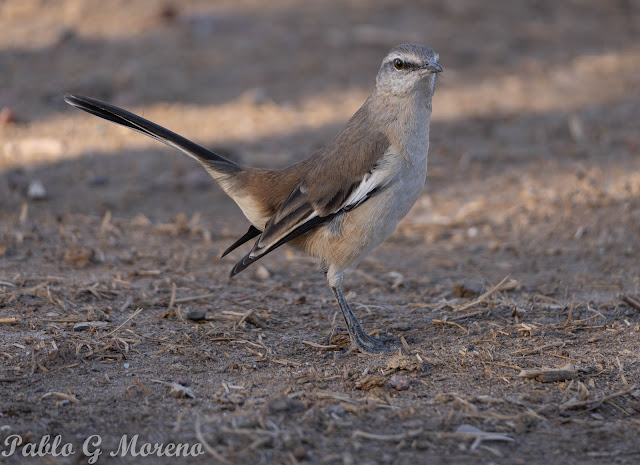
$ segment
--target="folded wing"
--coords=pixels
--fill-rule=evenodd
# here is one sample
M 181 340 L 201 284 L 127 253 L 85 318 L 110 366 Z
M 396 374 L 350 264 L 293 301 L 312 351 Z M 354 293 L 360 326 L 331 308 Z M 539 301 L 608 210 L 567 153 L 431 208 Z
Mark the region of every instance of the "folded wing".
M 249 253 L 235 265 L 231 272 L 231 276 L 236 275 L 257 260 L 287 242 L 306 233 L 324 223 L 328 222 L 340 213 L 351 210 L 364 202 L 384 186 L 387 180 L 384 168 L 384 159 L 389 147 L 388 139 L 380 133 L 375 133 L 368 141 L 361 141 L 359 146 L 349 148 L 356 160 L 345 160 L 335 156 L 315 165 L 322 167 L 323 173 L 311 172 L 293 191 L 267 223 L 264 230 L 260 235 Z M 318 153 L 318 157 L 326 157 L 329 153 Z M 343 166 L 350 162 L 352 166 Z M 330 146 L 327 150 L 336 149 Z

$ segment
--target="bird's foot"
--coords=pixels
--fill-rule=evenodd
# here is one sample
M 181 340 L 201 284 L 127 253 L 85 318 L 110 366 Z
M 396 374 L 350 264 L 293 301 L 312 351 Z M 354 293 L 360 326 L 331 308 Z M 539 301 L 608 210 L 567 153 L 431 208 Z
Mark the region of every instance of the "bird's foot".
M 352 338 L 351 347 L 367 354 L 379 354 L 390 353 L 398 351 L 400 347 L 390 340 L 385 340 L 370 336 L 365 333 L 361 334 L 357 334 Z
M 380 339 L 369 335 L 364 332 L 355 331 L 352 336 L 346 328 L 338 327 L 333 327 L 327 343 L 340 349 L 342 355 L 347 355 L 353 352 L 359 351 L 368 354 L 372 354 L 391 353 L 397 351 L 400 347 L 389 340 Z

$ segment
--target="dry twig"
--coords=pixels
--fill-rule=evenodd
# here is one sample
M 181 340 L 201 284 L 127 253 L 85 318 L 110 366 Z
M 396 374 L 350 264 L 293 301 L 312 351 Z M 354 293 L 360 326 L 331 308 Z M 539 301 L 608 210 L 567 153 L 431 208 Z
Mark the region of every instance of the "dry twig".
M 79 399 L 77 399 L 74 395 L 58 392 L 48 392 L 40 397 L 40 400 L 51 396 L 60 398 L 64 400 L 66 400 L 73 403 L 79 403 Z
M 510 275 L 507 275 L 496 285 L 490 289 L 473 301 L 455 310 L 458 311 L 464 311 L 481 303 L 497 291 L 501 290 L 501 288 L 505 282 L 506 282 Z
M 467 334 L 468 334 L 468 330 L 466 329 L 458 323 L 453 321 L 443 320 L 433 320 L 432 323 L 433 324 L 452 325 L 457 327 L 461 329 Z
M 307 345 L 315 348 L 324 349 L 333 349 L 338 348 L 338 346 L 332 344 L 328 345 L 324 345 L 313 342 L 312 341 L 302 340 L 301 342 Z
M 534 378 L 538 381 L 545 383 L 560 381 L 576 378 L 581 370 L 570 364 L 567 364 L 559 368 L 546 368 L 522 370 L 518 376 L 522 378 Z
M 633 308 L 639 311 L 640 311 L 640 301 L 628 295 L 623 294 L 620 298 L 622 301 L 626 303 Z
M 351 436 L 352 439 L 356 439 L 361 438 L 379 441 L 398 442 L 407 439 L 416 437 L 421 435 L 425 432 L 423 428 L 419 428 L 417 429 L 408 431 L 403 433 L 391 434 L 389 435 L 372 433 L 359 430 L 354 431 Z
M 599 399 L 579 401 L 571 400 L 560 405 L 560 410 L 575 409 L 584 407 L 588 407 L 587 410 L 592 410 L 597 408 L 603 403 L 615 398 L 624 396 L 636 390 L 638 385 L 633 385 L 627 389 L 614 393 L 604 396 Z
M 195 425 L 194 424 L 195 430 L 195 434 L 197 439 L 202 445 L 207 452 L 216 460 L 228 465 L 231 465 L 231 462 L 229 461 L 213 448 L 206 440 L 202 434 L 201 429 L 200 420 L 199 416 L 196 416 Z
M 133 318 L 142 312 L 143 308 L 139 308 L 131 315 L 121 324 L 116 328 L 107 334 L 106 336 L 110 336 L 112 334 L 116 332 L 120 329 L 126 324 Z

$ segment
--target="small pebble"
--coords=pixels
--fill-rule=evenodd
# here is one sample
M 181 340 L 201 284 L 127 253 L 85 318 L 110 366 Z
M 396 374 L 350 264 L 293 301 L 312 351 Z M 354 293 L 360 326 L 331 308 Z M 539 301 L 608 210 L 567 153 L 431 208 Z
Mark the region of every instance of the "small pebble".
M 185 317 L 190 320 L 195 321 L 202 321 L 206 319 L 206 312 L 202 310 L 194 310 L 186 313 Z
M 85 331 L 93 328 L 97 329 L 106 327 L 110 324 L 106 322 L 97 321 L 95 322 L 80 322 L 75 324 L 73 328 L 74 331 Z
M 27 198 L 34 200 L 43 200 L 47 198 L 47 192 L 45 188 L 43 183 L 39 180 L 35 180 L 30 183 L 28 187 L 27 194 Z
M 190 381 L 188 379 L 181 377 L 179 377 L 173 380 L 174 383 L 179 385 L 187 387 L 190 385 Z
M 108 184 L 109 183 L 109 179 L 107 176 L 103 175 L 95 175 L 89 179 L 89 185 L 92 186 L 104 186 Z
M 390 378 L 389 385 L 393 388 L 399 391 L 406 390 L 410 388 L 410 380 L 406 375 L 396 374 Z
M 262 265 L 259 265 L 256 269 L 255 274 L 256 278 L 263 280 L 269 279 L 271 276 L 271 274 L 267 268 Z
M 89 330 L 90 326 L 91 325 L 87 322 L 79 322 L 81 323 L 76 323 L 73 328 L 74 331 L 84 331 Z
M 192 390 L 186 387 L 176 383 L 170 383 L 170 391 L 171 395 L 175 398 L 182 398 L 187 397 L 195 400 L 195 395 Z

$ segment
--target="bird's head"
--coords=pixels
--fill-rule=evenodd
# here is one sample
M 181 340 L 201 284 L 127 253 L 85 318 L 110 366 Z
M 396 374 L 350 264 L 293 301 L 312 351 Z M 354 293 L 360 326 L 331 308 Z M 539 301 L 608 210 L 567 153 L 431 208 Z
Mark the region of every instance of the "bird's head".
M 376 89 L 382 93 L 397 96 L 412 95 L 416 92 L 422 93 L 426 92 L 429 97 L 433 94 L 435 87 L 436 74 L 442 72 L 443 68 L 438 64 L 439 56 L 435 51 L 426 46 L 414 44 L 402 44 L 393 48 L 384 59 L 376 78 Z

